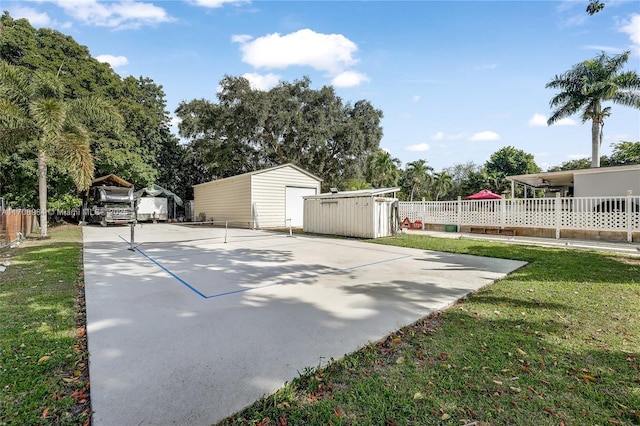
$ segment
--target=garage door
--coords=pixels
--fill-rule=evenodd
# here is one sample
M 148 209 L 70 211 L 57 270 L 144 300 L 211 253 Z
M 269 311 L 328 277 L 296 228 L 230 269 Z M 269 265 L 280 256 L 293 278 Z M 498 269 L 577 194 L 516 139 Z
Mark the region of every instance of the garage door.
M 291 226 L 296 227 L 303 227 L 303 215 L 304 203 L 303 196 L 316 195 L 316 188 L 286 187 L 286 202 L 285 219 L 291 219 Z

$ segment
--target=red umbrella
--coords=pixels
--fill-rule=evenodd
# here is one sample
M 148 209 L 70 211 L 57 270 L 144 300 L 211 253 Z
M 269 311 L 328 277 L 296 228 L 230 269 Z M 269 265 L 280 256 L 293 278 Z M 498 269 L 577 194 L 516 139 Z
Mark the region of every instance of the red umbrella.
M 497 194 L 485 189 L 475 194 L 465 197 L 465 199 L 470 200 L 492 199 L 501 199 L 502 197 L 501 195 Z

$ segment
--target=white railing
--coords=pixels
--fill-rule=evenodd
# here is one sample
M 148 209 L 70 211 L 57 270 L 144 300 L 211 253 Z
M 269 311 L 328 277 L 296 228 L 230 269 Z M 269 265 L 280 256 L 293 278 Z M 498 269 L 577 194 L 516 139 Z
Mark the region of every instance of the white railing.
M 611 231 L 622 231 L 627 233 L 627 241 L 632 242 L 632 232 L 640 232 L 640 196 L 630 196 L 616 197 L 579 197 L 524 199 L 474 200 L 409 202 L 399 202 L 399 211 L 400 219 L 408 218 L 412 222 L 419 220 L 426 224 L 454 224 L 459 226 L 550 228 L 556 230 L 556 238 L 560 238 L 560 229 Z

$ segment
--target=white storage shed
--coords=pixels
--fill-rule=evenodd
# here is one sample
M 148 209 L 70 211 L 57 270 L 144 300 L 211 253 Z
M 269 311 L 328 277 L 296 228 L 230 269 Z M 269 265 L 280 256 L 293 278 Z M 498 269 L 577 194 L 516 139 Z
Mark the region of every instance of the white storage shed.
M 205 183 L 194 186 L 194 212 L 196 221 L 204 217 L 208 221 L 228 221 L 230 226 L 257 228 L 274 228 L 288 226 L 303 227 L 303 196 L 320 194 L 321 179 L 301 168 L 290 163 L 270 168 Z
M 304 224 L 303 228 L 305 232 L 363 238 L 377 238 L 395 235 L 399 227 L 398 206 L 398 200 L 395 195 L 401 188 L 382 188 L 353 191 L 336 192 L 304 197 Z M 393 197 L 383 197 L 387 194 L 393 194 Z

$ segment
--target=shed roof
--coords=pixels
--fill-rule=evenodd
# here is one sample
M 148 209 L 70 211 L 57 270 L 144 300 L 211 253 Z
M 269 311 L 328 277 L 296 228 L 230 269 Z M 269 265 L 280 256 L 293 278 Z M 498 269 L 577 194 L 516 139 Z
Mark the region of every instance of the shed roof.
M 214 182 L 228 181 L 233 179 L 255 175 L 272 171 L 286 167 L 290 167 L 302 173 L 319 182 L 323 181 L 321 178 L 309 172 L 302 168 L 291 163 L 284 164 L 268 168 L 249 172 L 225 178 L 219 179 L 212 181 L 201 183 L 202 184 L 193 185 L 194 187 L 196 186 L 208 184 Z
M 110 174 L 108 175 L 97 178 L 92 181 L 92 186 L 102 185 L 115 186 L 125 187 L 130 188 L 134 185 L 114 174 Z
M 551 186 L 573 186 L 575 175 L 579 175 L 605 173 L 615 172 L 640 170 L 640 164 L 636 165 L 618 166 L 571 170 L 552 172 L 545 172 L 522 175 L 506 176 L 507 179 L 535 188 L 541 188 Z
M 316 195 L 304 196 L 303 199 L 335 198 L 344 198 L 367 197 L 380 196 L 391 193 L 399 192 L 401 188 L 397 187 L 392 188 L 366 189 L 363 190 L 347 191 L 331 193 L 325 193 Z

